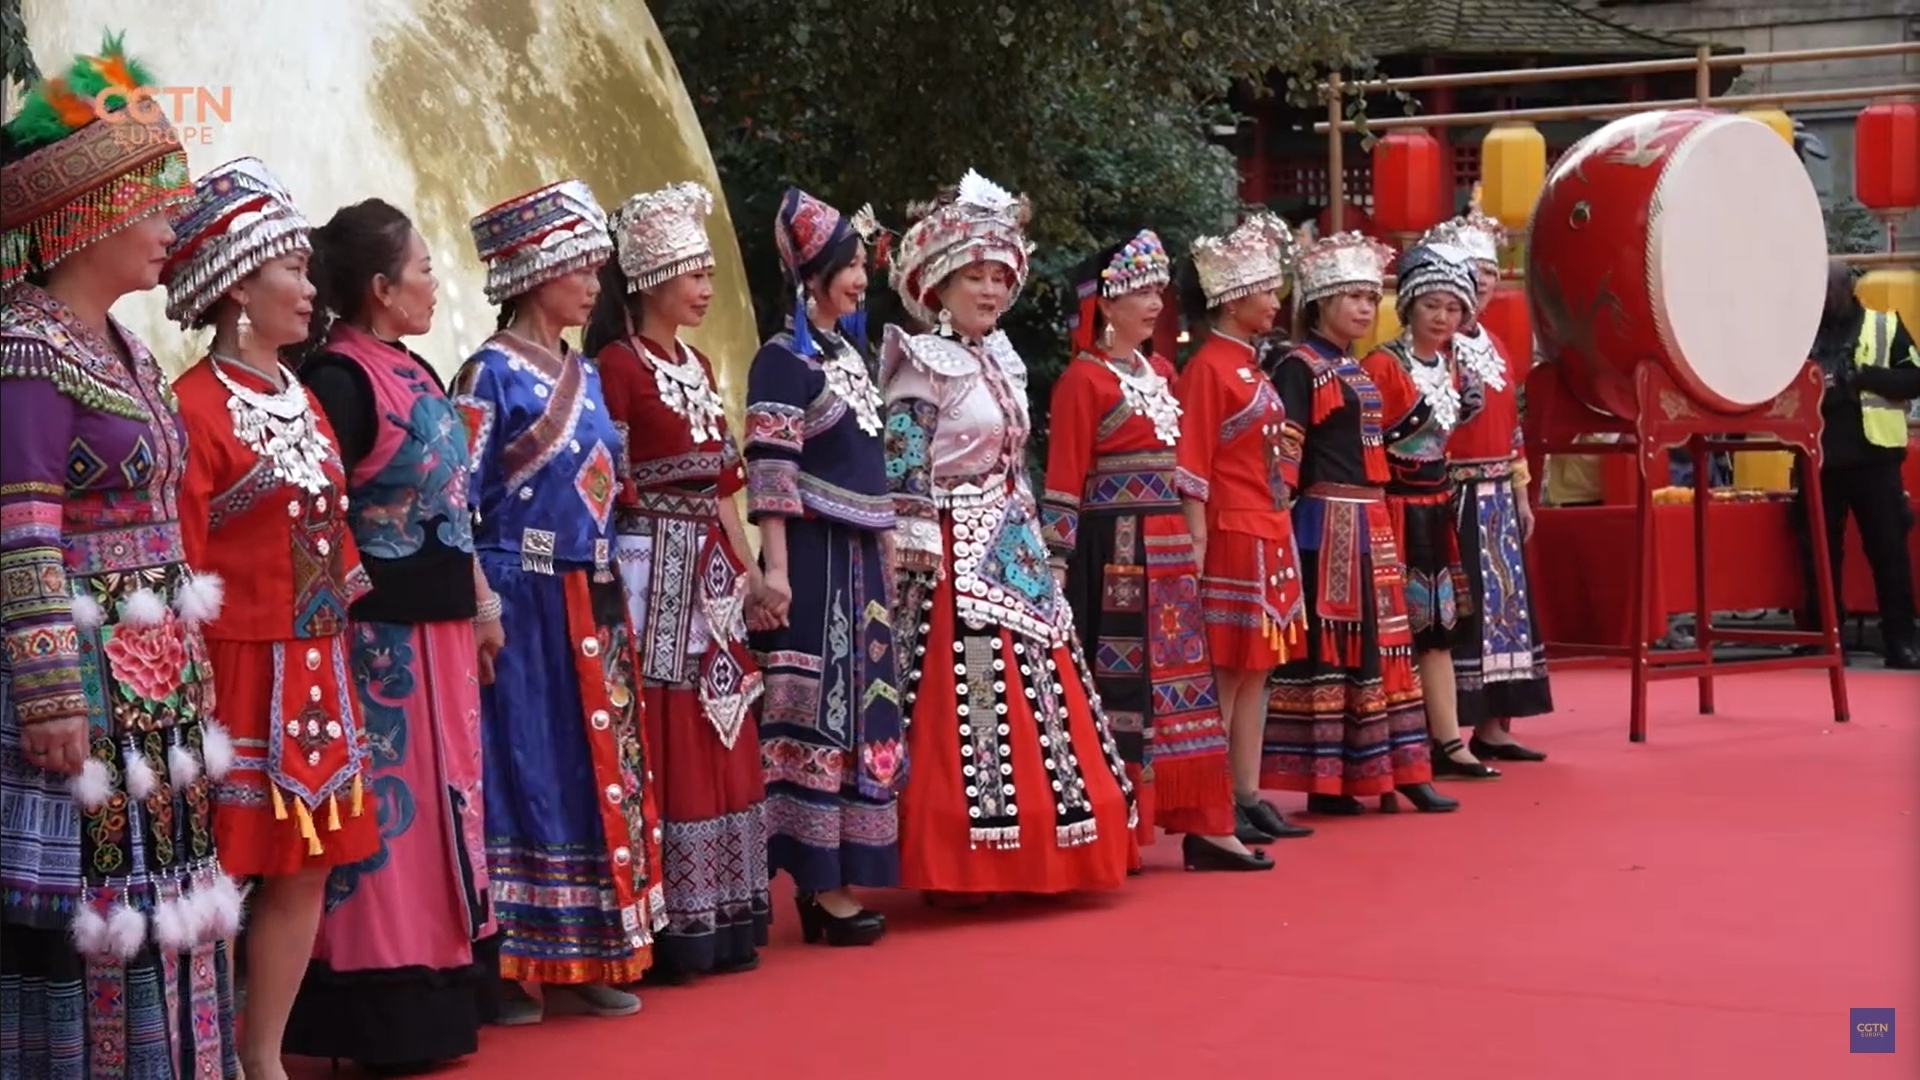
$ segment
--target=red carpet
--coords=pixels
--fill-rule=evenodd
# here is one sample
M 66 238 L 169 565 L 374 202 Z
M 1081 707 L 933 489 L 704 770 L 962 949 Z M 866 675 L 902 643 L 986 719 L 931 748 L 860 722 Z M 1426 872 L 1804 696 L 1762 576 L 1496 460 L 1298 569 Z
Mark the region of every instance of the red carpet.
M 1454 815 L 1312 819 L 1320 835 L 1274 847 L 1281 868 L 1267 875 L 1186 875 L 1167 840 L 1150 850 L 1148 872 L 1116 895 L 1013 903 L 984 913 L 934 912 L 913 896 L 878 894 L 868 901 L 890 916 L 891 936 L 866 951 L 802 947 L 783 887 L 774 942 L 760 971 L 646 993 L 644 1013 L 625 1020 L 558 1019 L 530 1029 L 488 1029 L 479 1055 L 438 1075 L 454 1080 L 663 1077 L 805 1080 L 1164 1077 L 1443 1080 L 1914 1077 L 1920 1039 L 1920 676 L 1868 670 L 1850 677 L 1855 722 L 1838 728 L 1827 719 L 1823 674 L 1792 672 L 1724 680 L 1718 717 L 1693 715 L 1691 684 L 1656 686 L 1649 744 L 1627 743 L 1625 674 L 1575 671 L 1555 678 L 1560 714 L 1525 726 L 1521 737 L 1553 754 L 1546 764 L 1509 766 L 1504 780 L 1445 785 L 1466 804 Z M 1849 1007 L 1896 1007 L 1896 1055 L 1848 1055 Z

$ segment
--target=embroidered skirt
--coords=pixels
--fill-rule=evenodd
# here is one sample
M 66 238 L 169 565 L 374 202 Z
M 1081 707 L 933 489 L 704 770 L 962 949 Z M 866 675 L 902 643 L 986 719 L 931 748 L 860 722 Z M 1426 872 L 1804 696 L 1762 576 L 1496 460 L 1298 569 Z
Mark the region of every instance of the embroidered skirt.
M 887 580 L 876 534 L 819 518 L 788 518 L 785 528 L 792 599 L 788 626 L 749 637 L 766 679 L 759 733 L 766 787 L 765 818 L 769 835 L 769 870 L 791 874 L 800 892 L 826 891 L 844 886 L 893 887 L 899 880 L 897 788 L 906 766 Z
M 1473 727 L 1484 721 L 1543 715 L 1554 711 L 1543 640 L 1537 635 L 1514 494 L 1503 464 L 1490 475 L 1464 474 L 1457 485 L 1453 512 L 1465 575 L 1466 612 L 1453 647 L 1461 727 Z
M 654 965 L 667 971 L 700 972 L 748 963 L 768 940 L 770 914 L 767 836 L 762 807 L 765 791 L 757 726 L 749 714 L 731 733 L 735 739 L 729 748 L 710 716 L 693 681 L 666 683 L 642 677 L 648 745 L 655 762 L 655 796 L 663 830 L 662 859 L 667 923 L 655 942 Z M 655 574 L 654 537 L 623 536 L 616 538 L 616 550 L 636 636 L 642 643 L 643 670 L 647 667 L 651 614 L 685 612 L 686 632 L 670 634 L 672 655 L 658 660 L 697 671 L 715 644 L 695 601 L 705 576 Z M 670 596 L 662 586 L 677 585 Z
M 213 835 L 206 818 L 206 779 L 167 797 L 170 854 L 159 853 L 145 828 L 118 837 L 93 833 L 89 814 L 75 802 L 66 780 L 28 763 L 12 698 L 12 674 L 0 658 L 0 900 L 0 1077 L 81 1077 L 87 1080 L 173 1080 L 177 1077 L 224 1078 L 240 1074 L 233 1035 L 233 1005 L 226 945 L 215 939 L 175 953 L 154 948 L 151 941 L 130 961 L 80 955 L 70 928 L 82 891 L 82 867 L 112 849 L 131 852 L 141 871 L 124 879 L 127 900 L 149 914 L 157 901 L 179 896 L 179 880 L 162 875 L 191 868 L 198 888 L 212 867 Z M 96 675 L 88 680 L 92 694 L 104 684 Z
M 926 574 L 911 574 L 902 609 L 921 613 L 909 684 L 911 778 L 902 797 L 902 886 L 935 892 L 1048 894 L 1115 887 L 1122 883 L 1137 851 L 1134 830 L 1141 820 L 1124 781 L 1125 769 L 1112 733 L 1093 700 L 1091 673 L 1072 639 L 1054 647 L 999 626 L 971 628 L 958 619 L 951 566 L 936 584 Z M 953 550 L 952 521 L 943 514 L 944 548 Z
M 232 736 L 237 751 L 232 770 L 214 786 L 214 823 L 224 867 L 237 876 L 284 876 L 311 866 L 340 866 L 366 859 L 380 846 L 379 826 L 365 789 L 368 746 L 350 676 L 346 634 L 280 642 L 207 640 L 217 693 L 215 711 Z
M 283 1040 L 285 1052 L 305 1057 L 345 1059 L 366 1065 L 445 1061 L 473 1053 L 493 986 L 474 959 L 473 940 L 493 932 L 485 866 L 479 697 L 472 623 L 460 620 L 411 625 L 359 621 L 349 627 L 350 672 L 367 732 L 371 763 L 368 796 L 380 822 L 378 850 L 363 860 L 331 871 L 324 920 Z
M 518 554 L 482 552 L 481 565 L 501 605 L 508 641 L 495 660 L 495 682 L 480 691 L 485 773 L 485 830 L 490 891 L 498 924 L 498 965 L 501 978 L 554 984 L 625 983 L 638 979 L 650 964 L 654 933 L 664 918 L 650 757 L 646 752 L 625 598 L 617 580 L 594 581 L 588 567 L 559 564 L 554 575 L 525 570 Z
M 1232 793 L 1224 730 L 1210 656 L 1192 540 L 1182 515 L 1177 511 L 1141 514 L 1083 513 L 1063 588 L 1081 641 L 1089 646 L 1094 685 L 1140 806 L 1137 842 L 1151 844 L 1155 825 L 1176 833 L 1223 835 L 1233 832 Z
M 1201 579 L 1201 600 L 1210 652 L 1215 666 L 1234 670 L 1267 672 L 1299 650 L 1305 627 L 1305 611 L 1290 516 L 1284 513 L 1258 516 L 1236 513 L 1209 524 L 1204 574 Z
M 1412 665 L 1412 642 L 1404 607 L 1404 587 L 1391 518 L 1380 494 L 1354 489 L 1329 496 L 1310 493 L 1296 504 L 1294 514 L 1310 626 L 1302 653 L 1276 669 L 1271 678 L 1262 771 L 1265 787 L 1329 795 L 1368 796 L 1432 779 L 1421 686 Z
M 1468 596 L 1452 515 L 1452 492 L 1450 486 L 1437 491 L 1414 494 L 1388 493 L 1386 501 L 1404 564 L 1407 617 L 1416 653 L 1451 648 Z

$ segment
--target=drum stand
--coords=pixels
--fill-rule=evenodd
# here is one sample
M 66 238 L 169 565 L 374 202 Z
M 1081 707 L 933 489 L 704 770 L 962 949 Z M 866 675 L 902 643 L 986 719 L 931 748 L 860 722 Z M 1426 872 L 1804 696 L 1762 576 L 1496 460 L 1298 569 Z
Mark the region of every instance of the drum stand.
M 1713 625 L 1708 566 L 1711 494 L 1708 455 L 1713 451 L 1754 449 L 1754 443 L 1731 441 L 1730 436 L 1761 436 L 1776 440 L 1805 463 L 1802 475 L 1817 478 L 1820 461 L 1822 373 L 1810 363 L 1772 403 L 1744 413 L 1716 413 L 1700 405 L 1659 365 L 1642 361 L 1634 375 L 1638 420 L 1624 421 L 1601 414 L 1580 402 L 1566 385 L 1560 362 L 1537 365 L 1526 379 L 1525 435 L 1532 487 L 1529 496 L 1538 507 L 1546 454 L 1636 454 L 1640 479 L 1635 516 L 1638 556 L 1630 570 L 1628 643 L 1547 643 L 1549 654 L 1560 653 L 1574 665 L 1631 668 L 1630 741 L 1645 742 L 1649 682 L 1695 677 L 1701 715 L 1714 713 L 1714 676 L 1797 668 L 1827 669 L 1835 722 L 1849 720 L 1843 661 L 1820 486 L 1817 482 L 1802 483 L 1814 567 L 1814 597 L 1822 628 L 1817 632 L 1718 628 Z M 1649 635 L 1666 624 L 1655 574 L 1656 534 L 1653 493 L 1667 473 L 1667 449 L 1688 446 L 1694 462 L 1695 590 L 1696 646 L 1688 650 L 1654 651 Z M 1819 647 L 1814 654 L 1715 663 L 1713 649 L 1716 643 Z M 1613 443 L 1575 442 L 1580 435 L 1619 435 Z

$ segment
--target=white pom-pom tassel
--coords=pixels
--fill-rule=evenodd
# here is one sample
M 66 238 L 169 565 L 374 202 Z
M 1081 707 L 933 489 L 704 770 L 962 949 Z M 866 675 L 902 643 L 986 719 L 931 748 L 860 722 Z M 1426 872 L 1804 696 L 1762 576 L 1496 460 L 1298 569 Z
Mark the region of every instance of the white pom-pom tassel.
M 204 879 L 195 885 L 192 892 L 183 894 L 180 899 L 180 907 L 192 940 L 197 943 L 212 939 L 211 926 L 213 919 L 211 900 L 211 879 Z
M 135 800 L 144 800 L 151 796 L 158 789 L 159 781 L 155 772 L 144 756 L 135 749 L 129 749 L 124 756 L 128 792 Z
M 95 957 L 107 955 L 108 949 L 108 922 L 90 902 L 84 900 L 70 927 L 70 933 L 77 950 L 84 956 Z
M 105 806 L 113 794 L 111 775 L 105 764 L 95 758 L 88 758 L 83 764 L 81 770 L 70 780 L 70 789 L 76 801 L 89 810 L 98 810 Z
M 152 589 L 142 587 L 128 596 L 121 606 L 121 617 L 124 622 L 137 626 L 159 624 L 165 619 L 166 605 Z
M 217 619 L 223 606 L 224 580 L 216 573 L 192 574 L 180 585 L 175 594 L 175 605 L 181 616 L 188 622 L 195 625 Z
M 169 748 L 167 757 L 170 777 L 173 785 L 177 788 L 185 788 L 190 786 L 198 779 L 201 770 L 200 765 L 187 747 L 177 744 Z
M 105 614 L 101 606 L 91 595 L 79 594 L 72 598 L 72 616 L 77 628 L 84 631 L 95 630 L 105 623 Z
M 116 905 L 107 922 L 107 944 L 113 953 L 124 960 L 130 960 L 138 954 L 146 940 L 148 925 L 147 916 L 124 902 Z
M 239 931 L 242 920 L 242 897 L 236 883 L 223 872 L 217 874 L 209 891 L 210 927 L 218 938 L 232 938 Z
M 167 954 L 176 954 L 191 948 L 196 938 L 187 909 L 187 901 L 183 898 L 178 900 L 164 900 L 157 905 L 152 920 L 155 940 Z
M 230 734 L 216 721 L 209 719 L 203 724 L 203 735 L 202 754 L 208 776 L 215 781 L 222 779 L 231 768 L 235 758 L 235 749 Z

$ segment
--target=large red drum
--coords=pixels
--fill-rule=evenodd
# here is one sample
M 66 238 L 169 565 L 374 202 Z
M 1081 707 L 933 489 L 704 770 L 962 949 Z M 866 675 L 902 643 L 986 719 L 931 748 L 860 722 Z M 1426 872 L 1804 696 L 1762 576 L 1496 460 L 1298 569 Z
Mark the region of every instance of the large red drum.
M 1633 373 L 1643 360 L 1661 364 L 1696 404 L 1711 412 L 1738 413 L 1765 404 L 1789 386 L 1808 358 L 1824 303 L 1826 248 L 1823 215 L 1811 181 L 1793 149 L 1770 128 L 1755 120 L 1708 109 L 1651 111 L 1611 122 L 1573 146 L 1551 170 L 1533 214 L 1528 255 L 1528 293 L 1535 331 L 1547 359 L 1561 364 L 1568 387 L 1589 407 L 1624 420 L 1637 418 Z

